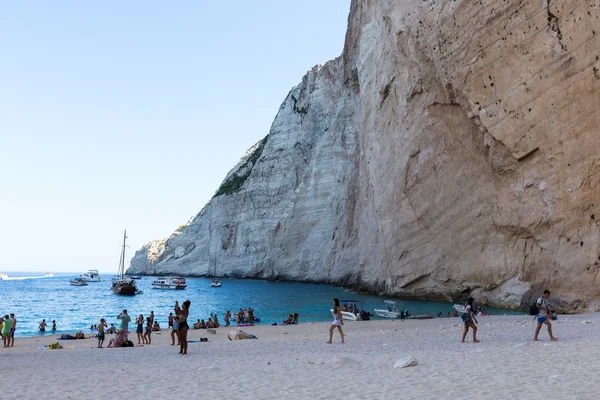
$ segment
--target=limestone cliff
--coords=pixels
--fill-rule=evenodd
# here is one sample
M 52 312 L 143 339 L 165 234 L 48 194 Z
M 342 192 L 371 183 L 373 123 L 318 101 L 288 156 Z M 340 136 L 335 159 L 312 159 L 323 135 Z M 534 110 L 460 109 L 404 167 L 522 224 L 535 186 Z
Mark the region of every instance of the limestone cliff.
M 575 311 L 598 309 L 600 260 L 600 90 L 600 4 L 597 0 L 416 1 L 353 0 L 343 56 L 309 72 L 285 99 L 269 133 L 227 176 L 222 186 L 201 213 L 163 243 L 154 242 L 141 249 L 134 258 L 129 272 L 209 274 L 215 265 L 219 275 L 339 282 L 376 292 L 429 299 L 448 299 L 469 293 L 490 304 L 518 307 L 545 286 L 558 295 L 565 309 Z

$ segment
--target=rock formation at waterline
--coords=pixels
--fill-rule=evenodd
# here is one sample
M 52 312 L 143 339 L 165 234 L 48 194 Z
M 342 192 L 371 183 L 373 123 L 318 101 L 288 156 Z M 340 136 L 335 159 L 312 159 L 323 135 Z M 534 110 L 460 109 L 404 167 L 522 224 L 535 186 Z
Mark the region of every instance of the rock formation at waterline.
M 151 242 L 136 253 L 128 272 L 153 274 L 176 273 L 210 275 L 215 264 L 219 275 L 339 283 L 386 294 L 429 299 L 449 299 L 471 294 L 489 304 L 518 307 L 546 286 L 559 296 L 564 309 L 579 311 L 600 308 L 600 256 L 600 4 L 597 0 L 417 1 L 356 0 L 352 2 L 343 56 L 311 70 L 284 100 L 269 133 L 228 175 L 213 198 L 196 217 L 166 240 Z

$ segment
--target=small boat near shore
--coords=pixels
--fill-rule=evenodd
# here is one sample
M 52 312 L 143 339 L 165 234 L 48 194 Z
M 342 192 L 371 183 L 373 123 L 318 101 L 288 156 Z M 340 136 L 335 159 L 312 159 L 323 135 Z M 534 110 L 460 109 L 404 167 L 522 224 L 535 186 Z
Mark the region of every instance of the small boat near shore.
M 384 301 L 386 308 L 384 309 L 376 309 L 374 310 L 376 314 L 380 317 L 387 318 L 401 318 L 402 312 L 397 310 L 397 303 L 394 301 L 390 300 L 386 300 Z
M 184 290 L 187 286 L 186 281 L 184 277 L 178 277 L 175 276 L 171 277 L 167 277 L 159 278 L 152 282 L 152 286 L 156 289 L 177 290 Z
M 4 280 L 8 279 L 8 275 L 4 273 L 0 273 L 0 280 Z
M 80 277 L 70 280 L 69 281 L 71 285 L 76 286 L 88 286 L 88 285 L 87 281 L 86 281 Z
M 215 276 L 211 282 L 210 286 L 213 287 L 221 287 L 222 285 L 222 283 L 220 279 L 217 279 Z

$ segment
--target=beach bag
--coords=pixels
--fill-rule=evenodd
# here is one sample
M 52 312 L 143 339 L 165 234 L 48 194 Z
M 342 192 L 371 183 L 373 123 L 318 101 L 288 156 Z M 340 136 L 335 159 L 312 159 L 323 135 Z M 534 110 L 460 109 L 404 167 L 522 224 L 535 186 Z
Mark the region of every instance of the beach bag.
M 58 342 L 54 343 L 53 343 L 49 345 L 49 349 L 59 349 L 63 348 L 61 346 Z
M 540 310 L 537 306 L 537 301 L 533 303 L 532 303 L 529 308 L 529 315 L 534 316 L 538 315 Z

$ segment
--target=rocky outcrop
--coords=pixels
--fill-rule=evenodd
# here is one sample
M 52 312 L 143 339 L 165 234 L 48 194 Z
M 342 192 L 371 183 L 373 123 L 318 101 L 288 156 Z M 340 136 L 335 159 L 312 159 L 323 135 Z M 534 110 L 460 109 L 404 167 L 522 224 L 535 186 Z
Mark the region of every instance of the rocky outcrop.
M 391 1 L 363 0 L 352 2 L 343 57 L 310 71 L 285 99 L 269 133 L 227 176 L 222 186 L 201 213 L 163 243 L 153 242 L 139 251 L 132 261 L 130 272 L 209 274 L 215 265 L 221 275 L 343 283 L 371 291 L 427 299 L 448 299 L 470 294 L 492 305 L 519 307 L 545 286 L 557 294 L 565 310 L 580 311 L 598 308 L 600 260 L 600 91 L 600 4 L 590 0 L 488 1 Z

